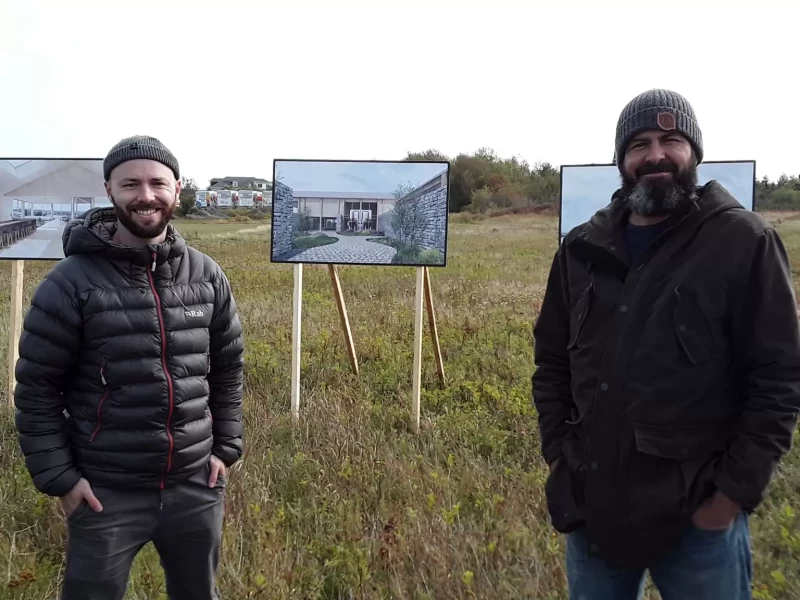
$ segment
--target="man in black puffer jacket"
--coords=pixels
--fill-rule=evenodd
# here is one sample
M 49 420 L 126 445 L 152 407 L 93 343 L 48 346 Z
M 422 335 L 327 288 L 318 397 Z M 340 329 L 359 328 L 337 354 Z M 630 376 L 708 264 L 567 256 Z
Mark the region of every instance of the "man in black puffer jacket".
M 180 177 L 177 159 L 156 139 L 139 135 L 119 142 L 104 160 L 105 187 L 114 207 L 94 209 L 66 225 L 63 237 L 65 256 L 45 277 L 34 293 L 19 344 L 15 396 L 19 442 L 35 486 L 42 492 L 60 498 L 68 520 L 68 547 L 62 599 L 123 599 L 133 558 L 151 540 L 162 558 L 169 598 L 217 599 L 215 580 L 221 534 L 226 470 L 242 456 L 243 335 L 227 276 L 211 258 L 190 247 L 169 222 L 179 201 Z

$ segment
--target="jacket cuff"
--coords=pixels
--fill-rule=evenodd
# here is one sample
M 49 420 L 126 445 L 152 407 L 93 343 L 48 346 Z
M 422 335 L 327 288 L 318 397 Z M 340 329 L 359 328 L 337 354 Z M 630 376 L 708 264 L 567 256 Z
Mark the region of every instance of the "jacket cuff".
M 544 459 L 548 466 L 556 459 L 563 456 L 562 448 L 563 442 L 560 438 L 557 442 L 552 442 L 543 447 L 542 451 L 542 455 Z
M 222 461 L 226 468 L 230 467 L 238 461 L 240 457 L 240 453 L 234 449 L 227 446 L 219 445 L 213 445 L 212 454 Z
M 72 490 L 81 478 L 81 474 L 76 468 L 71 468 L 52 480 L 46 483 L 34 480 L 34 485 L 44 494 L 55 497 L 62 497 Z
M 745 512 L 752 513 L 764 499 L 764 492 L 756 487 L 752 482 L 747 482 L 737 481 L 727 473 L 723 471 L 719 471 L 714 478 L 714 483 L 717 488 L 732 500 L 741 506 Z

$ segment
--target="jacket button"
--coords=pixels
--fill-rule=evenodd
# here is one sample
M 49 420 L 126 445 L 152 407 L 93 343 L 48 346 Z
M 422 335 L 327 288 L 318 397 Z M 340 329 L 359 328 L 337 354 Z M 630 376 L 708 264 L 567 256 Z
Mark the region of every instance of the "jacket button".
M 598 549 L 598 545 L 593 543 L 593 544 L 590 545 L 590 548 L 591 552 L 597 552 L 599 548 Z
M 609 386 L 606 382 L 602 383 L 600 387 L 603 392 L 608 391 L 609 387 Z
M 627 313 L 628 309 L 629 308 L 625 305 L 622 305 L 620 308 L 620 312 L 624 314 Z
M 679 326 L 679 330 L 682 332 L 685 332 L 686 330 L 686 326 L 684 324 L 680 324 Z
M 591 469 L 593 470 L 597 470 L 599 467 L 598 463 L 596 461 L 592 461 L 591 465 Z

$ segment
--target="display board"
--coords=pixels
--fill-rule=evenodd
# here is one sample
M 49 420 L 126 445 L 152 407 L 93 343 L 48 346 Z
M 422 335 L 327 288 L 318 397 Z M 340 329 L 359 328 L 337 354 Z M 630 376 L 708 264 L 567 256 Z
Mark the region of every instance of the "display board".
M 571 229 L 586 222 L 599 210 L 610 204 L 612 194 L 621 187 L 620 174 L 617 165 L 609 164 L 575 165 L 562 165 L 561 170 L 561 194 L 559 228 L 561 242 Z M 739 161 L 715 161 L 701 162 L 698 166 L 698 184 L 703 185 L 711 180 L 716 180 L 723 186 L 748 210 L 755 210 L 755 160 L 741 160 Z
M 96 206 L 111 206 L 105 191 L 103 173 L 103 159 L 45 159 L 5 158 L 0 160 L 0 260 L 59 260 L 64 258 L 62 235 L 66 223 L 72 218 L 79 215 Z
M 271 261 L 278 263 L 415 266 L 446 267 L 449 190 L 449 163 L 445 161 L 395 161 L 287 160 L 274 160 L 273 179 Z

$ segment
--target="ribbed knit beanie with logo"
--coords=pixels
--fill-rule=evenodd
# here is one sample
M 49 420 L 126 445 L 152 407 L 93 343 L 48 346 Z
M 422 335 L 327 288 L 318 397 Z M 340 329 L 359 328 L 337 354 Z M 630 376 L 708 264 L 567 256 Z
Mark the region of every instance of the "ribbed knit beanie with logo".
M 625 150 L 631 139 L 640 132 L 650 130 L 676 131 L 686 137 L 693 147 L 699 164 L 703 158 L 703 147 L 702 134 L 692 107 L 684 97 L 676 92 L 664 89 L 651 89 L 640 94 L 631 100 L 624 108 L 619 117 L 616 129 L 615 152 L 614 159 L 619 169 L 622 170 Z

